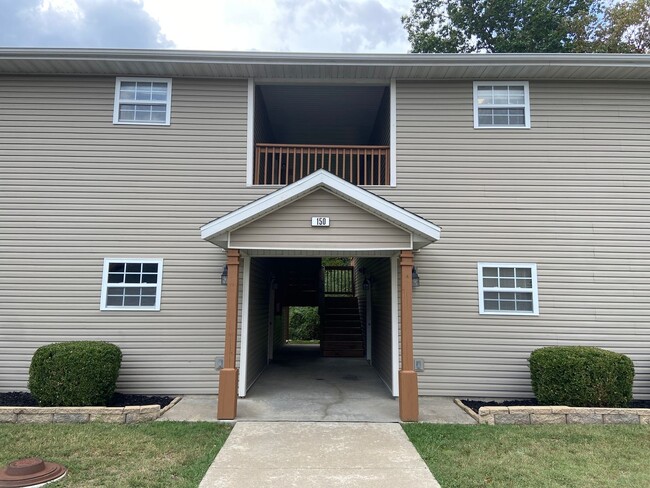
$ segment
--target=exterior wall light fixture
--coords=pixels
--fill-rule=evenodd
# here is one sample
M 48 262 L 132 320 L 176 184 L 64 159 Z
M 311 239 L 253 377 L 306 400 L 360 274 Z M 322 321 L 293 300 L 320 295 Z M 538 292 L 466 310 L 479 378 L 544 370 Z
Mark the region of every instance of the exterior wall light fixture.
M 227 285 L 228 279 L 228 264 L 224 265 L 223 270 L 221 276 L 221 285 Z
M 413 266 L 412 271 L 412 287 L 415 288 L 419 287 L 420 285 L 420 278 L 417 272 L 417 270 L 415 266 Z

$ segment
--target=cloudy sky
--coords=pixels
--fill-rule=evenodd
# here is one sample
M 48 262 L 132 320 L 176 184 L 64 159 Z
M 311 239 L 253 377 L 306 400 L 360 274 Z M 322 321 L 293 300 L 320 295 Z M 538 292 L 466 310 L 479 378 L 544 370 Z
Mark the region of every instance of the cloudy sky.
M 412 0 L 0 0 L 0 47 L 174 48 L 178 49 L 207 50 L 318 52 L 382 52 L 393 53 L 408 52 L 409 46 L 399 18 L 411 8 Z

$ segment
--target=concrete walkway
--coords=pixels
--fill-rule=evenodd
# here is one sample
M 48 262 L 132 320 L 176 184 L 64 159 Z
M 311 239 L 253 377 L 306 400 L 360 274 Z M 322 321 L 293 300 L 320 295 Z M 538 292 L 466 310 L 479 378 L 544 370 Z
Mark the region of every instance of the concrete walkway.
M 238 422 L 200 484 L 200 488 L 225 487 L 294 487 L 307 488 L 314 487 L 397 488 L 401 487 L 440 488 L 438 484 L 400 426 L 395 423 L 272 422 Z

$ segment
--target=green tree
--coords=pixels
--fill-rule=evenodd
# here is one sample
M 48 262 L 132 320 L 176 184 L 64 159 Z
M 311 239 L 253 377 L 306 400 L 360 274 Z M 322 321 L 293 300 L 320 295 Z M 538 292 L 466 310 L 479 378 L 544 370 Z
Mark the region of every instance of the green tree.
M 289 330 L 289 339 L 293 341 L 304 341 L 319 340 L 319 332 L 320 318 L 318 310 L 318 307 L 290 307 Z
M 412 10 L 401 18 L 414 53 L 460 53 L 490 52 L 501 53 L 623 52 L 634 53 L 648 52 L 650 45 L 650 0 L 554 0 L 550 1 L 532 0 L 414 0 Z
M 645 54 L 650 53 L 650 0 L 619 1 L 605 9 L 602 18 L 595 21 L 592 48 L 592 52 L 627 53 L 636 53 Z

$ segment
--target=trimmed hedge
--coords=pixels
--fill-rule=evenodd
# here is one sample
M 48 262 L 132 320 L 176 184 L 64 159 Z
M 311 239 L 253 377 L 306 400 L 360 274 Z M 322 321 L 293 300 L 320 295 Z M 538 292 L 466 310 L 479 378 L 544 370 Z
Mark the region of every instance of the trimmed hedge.
M 50 344 L 37 349 L 32 359 L 29 372 L 29 389 L 41 406 L 105 406 L 114 393 L 121 363 L 122 355 L 120 348 L 111 343 L 95 341 L 77 341 Z
M 627 407 L 632 398 L 632 387 L 634 375 L 634 366 L 630 358 L 625 355 L 595 347 L 577 346 L 564 346 L 560 347 L 547 347 L 535 350 L 530 354 L 529 363 L 533 390 L 540 405 L 561 405 L 579 407 Z

